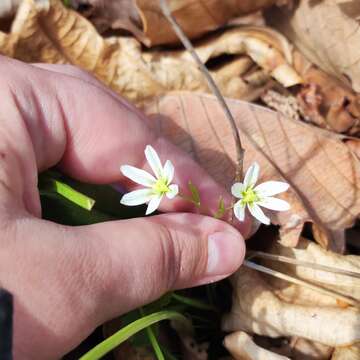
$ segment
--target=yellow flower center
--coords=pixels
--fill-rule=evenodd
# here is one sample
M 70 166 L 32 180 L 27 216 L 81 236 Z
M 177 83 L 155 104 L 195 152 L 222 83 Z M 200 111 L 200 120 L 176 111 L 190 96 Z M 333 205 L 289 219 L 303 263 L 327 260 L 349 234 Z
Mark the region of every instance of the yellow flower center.
M 167 179 L 163 178 L 159 178 L 156 182 L 154 186 L 153 187 L 154 192 L 160 195 L 162 195 L 170 191 L 167 181 Z
M 241 200 L 243 204 L 251 204 L 260 200 L 259 197 L 255 191 L 251 188 L 247 188 L 246 190 L 242 192 L 242 196 L 243 196 Z

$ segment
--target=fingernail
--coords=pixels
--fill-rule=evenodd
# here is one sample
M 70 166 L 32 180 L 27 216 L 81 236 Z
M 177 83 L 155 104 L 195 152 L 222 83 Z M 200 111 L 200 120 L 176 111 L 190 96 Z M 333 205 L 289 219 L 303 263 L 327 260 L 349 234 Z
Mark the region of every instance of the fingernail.
M 245 247 L 243 239 L 239 232 L 239 234 L 228 232 L 217 232 L 212 234 L 208 238 L 208 251 L 207 274 L 208 276 L 223 275 L 228 275 L 236 271 L 243 261 L 245 252 Z

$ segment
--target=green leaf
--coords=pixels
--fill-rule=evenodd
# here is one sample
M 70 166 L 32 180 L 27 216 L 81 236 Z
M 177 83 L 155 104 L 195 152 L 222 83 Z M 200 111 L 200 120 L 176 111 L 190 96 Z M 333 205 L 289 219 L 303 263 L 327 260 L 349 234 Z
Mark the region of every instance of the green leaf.
M 97 360 L 127 340 L 132 336 L 138 332 L 152 325 L 164 320 L 175 320 L 179 321 L 183 323 L 187 326 L 189 326 L 189 322 L 187 318 L 181 314 L 173 311 L 161 311 L 143 317 L 133 322 L 120 330 L 99 344 L 80 358 L 80 360 Z
M 48 171 L 41 175 L 39 179 L 39 187 L 41 195 L 48 195 L 52 193 L 60 195 L 73 203 L 89 211 L 92 209 L 95 203 L 95 200 L 88 196 L 73 188 L 73 187 L 61 180 L 61 175 L 53 171 Z
M 109 215 L 95 209 L 89 211 L 77 205 L 58 194 L 41 192 L 42 217 L 47 220 L 55 222 L 59 224 L 76 226 L 81 225 L 88 225 L 106 221 L 115 220 L 115 218 Z
M 213 311 L 217 311 L 216 307 L 193 298 L 187 297 L 174 293 L 173 292 L 172 297 L 179 302 L 189 306 L 203 310 Z
M 162 351 L 158 341 L 151 327 L 147 327 L 146 330 L 148 336 L 151 344 L 154 350 L 156 356 L 158 360 L 165 360 L 165 358 Z
M 159 343 L 153 330 L 151 326 L 150 326 L 146 328 L 146 333 L 155 353 L 156 356 L 158 360 L 165 360 L 165 358 L 162 351 Z M 140 308 L 140 312 L 142 316 L 146 316 L 145 315 L 144 309 Z
M 77 205 L 89 211 L 92 209 L 95 203 L 95 200 L 79 192 L 68 185 L 58 180 L 54 179 L 49 179 L 49 188 L 56 193 L 60 195 Z
M 191 193 L 191 200 L 196 206 L 200 207 L 201 202 L 200 195 L 198 188 L 190 181 L 188 183 L 188 187 Z
M 226 209 L 225 210 L 225 206 L 223 198 L 221 197 L 219 200 L 218 208 L 214 216 L 215 218 L 220 219 L 222 218 L 224 214 Z

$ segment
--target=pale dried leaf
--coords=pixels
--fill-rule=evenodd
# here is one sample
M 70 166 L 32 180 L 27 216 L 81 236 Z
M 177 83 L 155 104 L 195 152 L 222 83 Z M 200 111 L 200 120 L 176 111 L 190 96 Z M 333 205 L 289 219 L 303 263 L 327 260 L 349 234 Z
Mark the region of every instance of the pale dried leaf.
M 237 123 L 245 149 L 245 169 L 255 160 L 260 164 L 261 172 L 260 182 L 268 180 L 280 180 L 288 182 L 292 188 L 281 197 L 291 203 L 291 210 L 283 213 L 270 212 L 272 223 L 281 225 L 282 241 L 292 245 L 296 244 L 305 222 L 314 222 L 328 232 L 350 227 L 359 214 L 360 208 L 359 185 L 360 163 L 336 135 L 303 123 L 291 121 L 270 110 L 236 100 L 229 100 L 228 103 Z M 215 179 L 229 189 L 235 172 L 234 164 L 236 152 L 231 130 L 216 99 L 211 96 L 185 93 L 167 96 L 147 105 L 145 109 L 148 114 L 161 114 L 154 118 L 153 125 L 155 129 L 192 154 L 197 160 Z M 323 246 L 339 249 L 344 245 L 329 237 L 323 239 Z
M 24 0 L 19 9 L 11 30 L 11 34 L 0 33 L 0 49 L 4 54 L 29 62 L 66 63 L 77 65 L 92 73 L 120 94 L 136 102 L 175 90 L 208 91 L 208 86 L 202 74 L 188 53 L 182 50 L 176 51 L 143 51 L 139 42 L 132 38 L 122 37 L 102 38 L 84 17 L 72 10 L 65 8 L 59 0 Z M 264 73 L 272 76 L 287 86 L 299 83 L 301 79 L 291 66 L 291 47 L 281 35 L 267 28 L 244 27 L 233 29 L 212 37 L 197 45 L 197 51 L 204 62 L 226 54 L 235 56 L 232 61 L 212 69 L 212 73 L 225 96 L 250 99 L 258 97 L 265 84 L 246 83 L 241 77 L 248 69 L 253 61 L 263 68 Z
M 249 335 L 241 331 L 237 331 L 225 337 L 224 341 L 224 345 L 229 351 L 236 360 L 289 360 L 289 358 L 272 352 L 261 347 L 256 344 Z
M 266 265 L 279 271 L 286 273 L 315 284 L 320 284 L 325 288 L 332 289 L 338 292 L 352 297 L 360 302 L 360 278 L 352 277 L 344 274 L 334 273 L 303 266 L 296 266 L 284 263 L 273 261 L 266 261 Z M 296 248 L 286 248 L 277 243 L 273 248 L 271 252 L 283 256 L 302 261 L 328 266 L 332 268 L 355 272 L 360 274 L 360 257 L 353 255 L 342 255 L 327 251 L 314 243 L 306 240 L 303 238 Z M 308 294 L 302 299 L 297 295 L 290 300 L 293 302 L 310 301 Z
M 228 331 L 244 331 L 272 337 L 289 336 L 296 336 L 325 344 L 332 347 L 349 345 L 360 341 L 360 312 L 352 307 L 344 308 L 337 306 L 328 306 L 318 305 L 315 301 L 313 304 L 301 305 L 282 300 L 268 283 L 267 279 L 263 278 L 253 270 L 242 267 L 232 278 L 234 290 L 233 297 L 233 305 L 230 313 L 223 318 L 223 330 Z M 302 291 L 301 287 L 298 292 Z
M 359 360 L 360 358 L 360 343 L 357 344 L 349 347 L 336 348 L 331 359 L 332 360 Z
M 351 85 L 355 91 L 360 92 L 360 47 L 356 45 L 360 43 L 359 8 L 359 3 L 355 0 L 322 0 L 318 1 L 300 0 L 293 11 L 283 9 L 274 8 L 271 12 L 268 17 L 269 22 L 274 25 L 284 33 L 300 50 L 306 57 L 325 71 L 335 76 L 344 82 Z

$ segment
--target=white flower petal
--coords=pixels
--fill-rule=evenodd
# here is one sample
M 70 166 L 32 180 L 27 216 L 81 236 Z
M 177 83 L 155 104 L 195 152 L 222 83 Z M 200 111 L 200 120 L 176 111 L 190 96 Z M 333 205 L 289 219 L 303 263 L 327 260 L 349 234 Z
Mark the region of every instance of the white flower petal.
M 258 180 L 259 174 L 260 169 L 258 163 L 254 162 L 249 168 L 245 174 L 244 183 L 245 188 L 252 187 L 256 184 L 257 180 Z
M 284 182 L 276 181 L 268 181 L 258 185 L 253 189 L 260 195 L 258 196 L 264 197 L 271 196 L 287 191 L 290 185 Z
M 257 204 L 251 204 L 253 205 L 248 204 L 248 207 L 251 214 L 254 217 L 259 221 L 264 224 L 269 225 L 270 223 L 270 219 L 268 218 Z
M 174 175 L 174 167 L 171 161 L 169 160 L 168 159 L 165 163 L 162 173 L 162 176 L 166 178 L 167 180 L 167 184 L 170 184 L 173 179 Z
M 233 184 L 231 188 L 231 192 L 233 196 L 238 198 L 242 198 L 242 193 L 245 189 L 245 187 L 243 183 L 238 182 L 238 183 Z
M 153 196 L 149 203 L 146 211 L 146 215 L 148 215 L 154 212 L 159 206 L 163 196 Z
M 142 204 L 144 204 L 150 201 L 153 196 L 151 189 L 139 189 L 141 190 L 136 190 L 128 193 L 124 195 L 123 196 L 120 202 L 121 204 L 129 206 L 134 206 Z
M 120 167 L 120 169 L 123 175 L 130 179 L 134 182 L 139 184 L 142 185 L 150 187 L 156 182 L 156 180 L 152 175 L 145 171 L 141 169 L 128 165 L 124 165 Z
M 243 222 L 245 218 L 245 205 L 242 204 L 241 201 L 239 201 L 235 203 L 234 208 L 234 213 L 236 217 L 239 221 Z
M 147 145 L 145 149 L 145 155 L 148 162 L 153 171 L 157 178 L 160 178 L 162 174 L 163 169 L 162 166 L 160 159 L 158 155 L 153 147 L 149 145 Z
M 169 190 L 166 194 L 167 198 L 172 199 L 178 194 L 179 190 L 178 185 L 173 184 L 169 186 L 170 192 Z
M 271 210 L 282 211 L 286 211 L 290 209 L 290 204 L 284 200 L 272 197 L 266 197 L 257 203 L 258 205 L 266 208 Z

